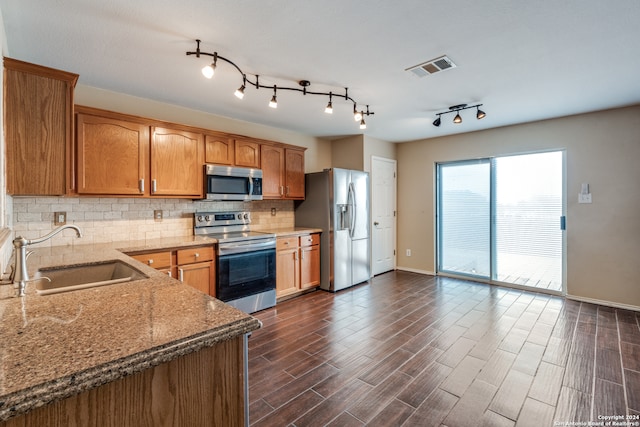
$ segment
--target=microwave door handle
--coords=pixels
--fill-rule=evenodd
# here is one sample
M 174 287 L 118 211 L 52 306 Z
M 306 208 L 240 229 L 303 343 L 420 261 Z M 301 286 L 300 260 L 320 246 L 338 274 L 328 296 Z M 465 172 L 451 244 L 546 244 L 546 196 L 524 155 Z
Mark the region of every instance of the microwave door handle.
M 248 188 L 248 194 L 249 198 L 251 197 L 253 193 L 253 189 L 254 185 L 253 182 L 253 178 L 251 177 L 248 178 L 249 183 Z

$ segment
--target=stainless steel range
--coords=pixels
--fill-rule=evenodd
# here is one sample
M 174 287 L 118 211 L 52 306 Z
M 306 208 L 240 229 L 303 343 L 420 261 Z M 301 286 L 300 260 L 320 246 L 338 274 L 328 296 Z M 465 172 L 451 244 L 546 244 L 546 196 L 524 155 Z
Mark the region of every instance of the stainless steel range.
M 276 235 L 271 233 L 255 232 L 250 230 L 251 217 L 249 212 L 195 212 L 194 217 L 194 234 L 212 237 L 218 239 L 217 252 L 216 279 L 216 297 L 221 300 L 247 313 L 251 313 L 271 307 L 276 304 L 275 278 L 276 248 Z

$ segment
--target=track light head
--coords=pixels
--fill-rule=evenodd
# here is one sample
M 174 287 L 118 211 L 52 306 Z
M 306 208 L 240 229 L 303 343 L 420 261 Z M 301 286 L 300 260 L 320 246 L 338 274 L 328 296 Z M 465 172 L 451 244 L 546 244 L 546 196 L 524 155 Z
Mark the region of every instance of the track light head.
M 357 121 L 355 122 L 361 121 L 363 117 L 361 112 L 357 111 L 356 106 L 354 103 L 354 121 Z
M 201 71 L 202 71 L 203 76 L 209 79 L 211 79 L 214 75 L 215 70 L 213 62 L 211 65 L 207 65 L 203 67 Z
M 366 129 L 366 124 L 364 119 L 365 118 L 361 116 L 360 123 L 360 129 L 362 130 Z
M 458 112 L 456 116 L 454 117 L 453 122 L 453 123 L 458 124 L 462 123 L 462 118 Z
M 274 84 L 274 93 L 269 103 L 269 107 L 273 108 L 277 108 L 278 105 L 277 100 L 276 94 L 277 90 L 276 86 Z
M 441 118 L 439 113 L 438 116 L 435 120 L 434 120 L 432 124 L 436 127 L 439 127 L 441 124 Z
M 329 101 L 324 111 L 328 114 L 332 114 L 333 113 L 332 100 L 332 92 L 330 92 L 329 95 Z
M 486 113 L 483 111 L 478 108 L 480 107 L 475 107 L 477 108 L 477 112 L 476 117 L 478 120 L 483 119 L 485 116 L 486 118 Z
M 243 99 L 245 90 L 245 86 L 244 84 L 236 90 L 235 93 L 234 93 L 237 98 L 242 99 Z

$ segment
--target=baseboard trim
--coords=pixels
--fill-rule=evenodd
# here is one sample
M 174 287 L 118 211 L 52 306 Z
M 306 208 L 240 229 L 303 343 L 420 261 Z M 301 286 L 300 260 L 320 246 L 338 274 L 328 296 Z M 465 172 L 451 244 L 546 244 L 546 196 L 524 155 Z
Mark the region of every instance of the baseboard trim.
M 611 307 L 616 308 L 624 309 L 632 311 L 640 311 L 640 307 L 632 305 L 620 303 L 613 302 L 604 300 L 590 298 L 567 294 L 565 298 L 569 299 L 589 303 Z
M 434 272 L 424 270 L 416 269 L 404 267 L 399 267 L 399 266 L 395 269 L 402 271 L 410 272 L 427 275 L 434 276 L 437 274 Z

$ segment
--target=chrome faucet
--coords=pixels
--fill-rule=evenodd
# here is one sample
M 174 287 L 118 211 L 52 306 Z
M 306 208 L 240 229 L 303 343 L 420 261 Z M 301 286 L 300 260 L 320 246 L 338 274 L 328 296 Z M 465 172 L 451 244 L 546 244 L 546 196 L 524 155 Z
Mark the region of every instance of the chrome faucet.
M 20 236 L 16 237 L 13 241 L 16 253 L 15 254 L 15 259 L 12 282 L 14 285 L 18 285 L 18 296 L 23 297 L 25 294 L 26 283 L 30 281 L 27 269 L 26 258 L 32 253 L 25 250 L 27 246 L 44 242 L 65 229 L 70 228 L 75 230 L 78 238 L 82 237 L 82 233 L 79 227 L 75 225 L 65 225 L 55 229 L 45 236 L 35 239 L 30 240 Z

